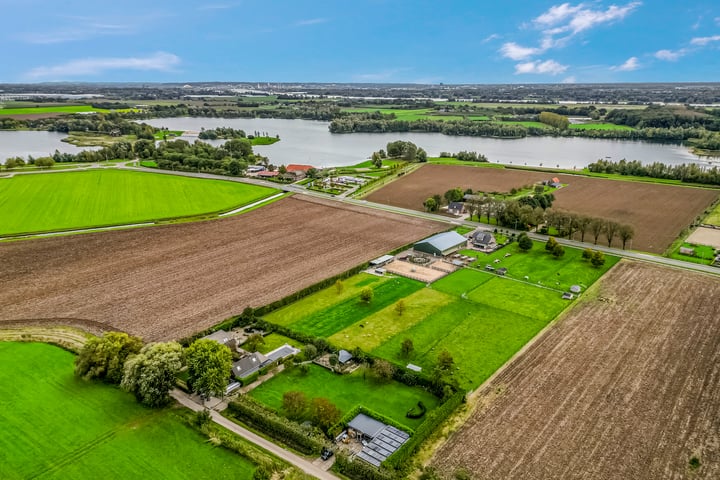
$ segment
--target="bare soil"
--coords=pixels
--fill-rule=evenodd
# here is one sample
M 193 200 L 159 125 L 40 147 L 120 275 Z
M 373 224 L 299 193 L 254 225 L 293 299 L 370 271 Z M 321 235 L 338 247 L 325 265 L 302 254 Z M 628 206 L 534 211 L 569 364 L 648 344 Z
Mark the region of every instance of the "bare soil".
M 634 226 L 635 236 L 628 248 L 656 253 L 664 252 L 684 228 L 688 227 L 720 194 L 718 190 L 604 179 L 570 175 L 556 175 L 562 183 L 568 185 L 555 191 L 554 207 L 582 214 L 610 219 Z M 369 195 L 367 200 L 423 211 L 423 202 L 435 193 L 442 195 L 449 189 L 457 187 L 486 192 L 504 192 L 550 178 L 554 175 L 550 173 L 510 169 L 486 168 L 428 164 Z M 622 247 L 621 241 L 617 236 L 611 246 Z M 585 241 L 593 241 L 586 234 Z M 600 242 L 605 239 L 601 235 Z
M 203 330 L 251 306 L 265 305 L 389 251 L 445 229 L 440 223 L 296 196 L 282 200 L 243 215 L 212 221 L 24 241 L 0 244 L 0 323 L 40 319 L 76 319 L 97 322 L 153 340 L 178 339 Z
M 478 393 L 478 406 L 466 423 L 436 453 L 431 463 L 449 475 L 461 467 L 473 472 L 473 478 L 488 480 L 516 478 L 604 480 L 707 479 L 720 478 L 720 302 L 720 282 L 717 277 L 633 262 L 624 260 L 607 274 L 595 288 L 596 297 L 585 299 Z M 689 461 L 695 456 L 701 465 L 693 470 Z
M 699 227 L 687 238 L 687 242 L 698 245 L 710 246 L 716 249 L 720 249 L 720 229 L 709 228 L 705 227 Z

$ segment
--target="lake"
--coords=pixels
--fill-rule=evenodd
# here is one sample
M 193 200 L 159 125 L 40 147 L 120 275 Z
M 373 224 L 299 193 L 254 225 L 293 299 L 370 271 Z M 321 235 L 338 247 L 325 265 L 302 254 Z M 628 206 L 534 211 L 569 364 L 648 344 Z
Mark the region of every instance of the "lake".
M 410 141 L 425 149 L 430 156 L 437 156 L 442 152 L 476 151 L 485 155 L 494 163 L 566 168 L 581 168 L 601 158 L 639 160 L 644 163 L 660 162 L 670 164 L 692 163 L 709 164 L 706 160 L 693 154 L 685 146 L 669 144 L 657 144 L 638 141 L 553 137 L 528 137 L 520 139 L 502 139 L 450 136 L 437 133 L 368 133 L 334 134 L 329 132 L 327 122 L 303 120 L 263 119 L 237 119 L 183 117 L 144 120 L 150 125 L 176 130 L 199 132 L 201 128 L 209 129 L 222 126 L 245 130 L 248 135 L 258 132 L 272 136 L 279 135 L 282 141 L 268 146 L 254 146 L 256 152 L 270 158 L 271 162 L 276 165 L 295 163 L 310 164 L 318 167 L 354 165 L 369 157 L 373 151 L 385 148 L 388 142 L 399 140 Z M 214 145 L 223 144 L 224 140 L 208 141 Z M 187 136 L 185 140 L 194 141 L 197 137 Z
M 96 147 L 90 147 L 82 148 L 60 141 L 68 135 L 66 134 L 57 132 L 37 131 L 0 131 L 0 163 L 4 163 L 7 158 L 19 156 L 25 159 L 30 155 L 36 158 L 46 156 L 51 156 L 57 150 L 64 153 L 71 153 L 75 154 L 85 149 L 96 149 Z

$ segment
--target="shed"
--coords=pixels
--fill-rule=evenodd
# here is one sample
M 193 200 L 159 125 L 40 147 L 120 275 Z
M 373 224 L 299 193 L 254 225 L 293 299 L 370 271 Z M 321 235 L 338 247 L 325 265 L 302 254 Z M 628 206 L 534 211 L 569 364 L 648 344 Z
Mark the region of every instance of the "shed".
M 680 247 L 679 252 L 680 254 L 692 256 L 695 254 L 695 250 L 694 248 L 684 247 Z
M 574 295 L 573 294 L 569 292 L 564 292 L 562 296 L 562 299 L 568 300 L 572 300 L 574 297 Z
M 495 270 L 495 272 L 496 274 L 504 276 L 507 273 L 508 269 L 504 267 L 502 267 Z
M 348 428 L 351 428 L 369 439 L 373 439 L 385 428 L 385 424 L 362 413 L 360 413 L 348 423 Z
M 277 360 L 281 360 L 290 356 L 300 353 L 300 350 L 287 344 L 283 345 L 266 354 L 266 360 L 263 364 L 270 363 Z
M 405 367 L 408 369 L 416 372 L 420 372 L 422 371 L 422 367 L 410 363 Z
M 216 341 L 222 345 L 228 344 L 232 338 L 229 333 L 223 330 L 218 330 L 202 338 L 203 339 Z
M 467 239 L 462 235 L 454 231 L 450 231 L 437 234 L 419 242 L 414 245 L 414 250 L 434 255 L 445 256 L 453 253 L 459 249 L 465 247 L 467 243 Z
M 340 350 L 338 353 L 338 360 L 340 364 L 345 364 L 350 361 L 353 357 L 347 350 Z
M 581 292 L 581 287 L 578 285 L 572 285 L 570 288 L 570 290 L 571 292 L 576 294 Z
M 373 267 L 380 267 L 388 263 L 394 259 L 394 255 L 384 255 L 382 256 L 377 258 L 369 262 L 369 265 Z

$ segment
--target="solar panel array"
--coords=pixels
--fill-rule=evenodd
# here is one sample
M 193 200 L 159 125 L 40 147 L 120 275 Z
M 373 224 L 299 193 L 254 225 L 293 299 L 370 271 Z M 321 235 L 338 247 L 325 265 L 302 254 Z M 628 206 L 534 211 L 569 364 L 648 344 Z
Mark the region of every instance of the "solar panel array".
M 409 438 L 409 434 L 392 426 L 386 426 L 380 433 L 367 444 L 363 448 L 361 452 L 357 454 L 357 457 L 377 467 L 393 453 L 399 449 L 401 445 L 405 443 Z

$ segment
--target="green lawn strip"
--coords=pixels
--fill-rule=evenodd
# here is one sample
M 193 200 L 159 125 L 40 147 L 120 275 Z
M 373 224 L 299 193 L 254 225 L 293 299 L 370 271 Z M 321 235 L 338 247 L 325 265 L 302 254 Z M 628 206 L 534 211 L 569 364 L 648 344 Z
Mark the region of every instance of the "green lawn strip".
M 75 113 L 88 113 L 92 112 L 103 113 L 108 113 L 112 111 L 109 109 L 95 108 L 90 105 L 80 105 L 76 106 L 47 106 L 39 107 L 17 108 L 10 108 L 0 109 L 0 115 L 16 115 L 54 113 L 66 113 L 70 114 Z M 117 112 L 128 112 L 134 109 L 119 109 L 117 110 L 111 110 Z
M 3 180 L 0 184 L 0 208 L 3 212 L 0 234 L 13 234 L 83 228 L 195 216 L 209 213 L 226 211 L 261 199 L 278 192 L 268 188 L 228 181 L 199 179 L 150 173 L 105 169 L 46 175 L 25 175 Z
M 249 395 L 268 406 L 278 411 L 282 411 L 282 395 L 288 391 L 303 391 L 308 399 L 317 398 L 326 398 L 336 405 L 344 414 L 357 405 L 362 405 L 413 429 L 422 423 L 423 419 L 410 419 L 405 416 L 406 412 L 417 405 L 417 401 L 422 401 L 429 411 L 438 406 L 438 399 L 428 392 L 418 387 L 410 387 L 398 382 L 379 383 L 368 375 L 364 378 L 363 372 L 358 370 L 349 375 L 336 374 L 322 367 L 312 364 L 308 373 L 304 375 L 297 369 L 277 375 L 251 391 Z
M 519 126 L 530 127 L 545 129 L 552 128 L 548 125 L 540 122 L 534 121 L 497 121 L 496 123 L 511 125 L 515 125 Z
M 669 257 L 674 259 L 701 264 L 711 264 L 715 257 L 715 250 L 713 247 L 701 245 L 697 245 L 686 242 L 679 242 L 678 246 L 670 253 Z M 695 255 L 689 255 L 681 254 L 679 250 L 681 247 L 694 249 Z
M 445 349 L 452 355 L 457 369 L 456 376 L 462 388 L 475 388 L 491 375 L 547 324 L 549 320 L 540 320 L 522 316 L 503 310 L 461 299 L 456 301 L 438 310 L 423 321 L 410 329 L 397 335 L 372 352 L 373 354 L 390 360 L 400 365 L 404 365 L 410 362 L 421 366 L 425 372 L 430 372 L 436 364 L 438 354 Z M 401 344 L 405 338 L 412 339 L 414 347 L 414 355 L 409 359 L 401 358 Z
M 162 130 L 156 132 L 153 134 L 156 140 L 161 140 L 170 139 L 184 135 L 184 130 Z
M 451 296 L 428 288 L 424 288 L 404 298 L 405 310 L 399 316 L 395 308 L 396 303 L 390 305 L 372 315 L 368 316 L 331 336 L 327 339 L 333 344 L 351 350 L 358 347 L 367 352 L 379 347 L 384 341 L 410 328 L 432 313 L 450 303 L 455 299 Z
M 250 140 L 252 145 L 271 145 L 280 141 L 280 139 L 275 137 L 255 137 Z
M 702 222 L 710 225 L 720 226 L 720 201 L 711 212 Z
M 624 125 L 618 125 L 610 123 L 585 123 L 583 124 L 572 124 L 568 127 L 572 130 L 634 130 L 634 128 Z
M 373 288 L 374 295 L 372 300 L 368 303 L 363 302 L 359 299 L 359 294 L 344 301 L 320 311 L 316 311 L 313 315 L 291 324 L 290 328 L 299 332 L 320 337 L 328 337 L 362 319 L 377 312 L 416 291 L 424 287 L 424 283 L 402 277 L 392 278 Z
M 495 277 L 467 294 L 467 298 L 471 301 L 524 316 L 543 321 L 549 321 L 560 313 L 570 302 L 561 298 L 562 293 L 538 286 L 520 282 L 507 278 Z
M 389 277 L 381 277 L 365 273 L 364 272 L 342 281 L 343 287 L 339 293 L 334 285 L 306 297 L 300 300 L 282 308 L 274 311 L 264 316 L 265 320 L 272 323 L 285 326 L 301 321 L 308 317 L 313 316 L 315 313 L 359 295 L 360 289 L 364 286 L 371 286 L 375 288 L 384 282 L 389 280 Z
M 0 342 L 0 396 L 5 403 L 0 411 L 0 448 L 3 460 L 0 464 L 0 477 L 5 479 L 42 477 L 47 478 L 205 478 L 252 478 L 254 465 L 229 451 L 211 446 L 203 436 L 186 426 L 173 409 L 151 410 L 137 404 L 132 396 L 112 386 L 76 379 L 72 372 L 73 355 L 59 348 L 45 344 Z
M 480 272 L 472 269 L 461 269 L 453 273 L 440 279 L 432 284 L 432 289 L 459 297 L 466 294 L 480 285 L 492 279 L 493 276 L 484 272 Z
M 285 344 L 288 344 L 292 346 L 297 348 L 301 348 L 302 344 L 295 340 L 276 333 L 271 334 L 263 337 L 264 343 L 258 345 L 258 352 L 265 354 Z

